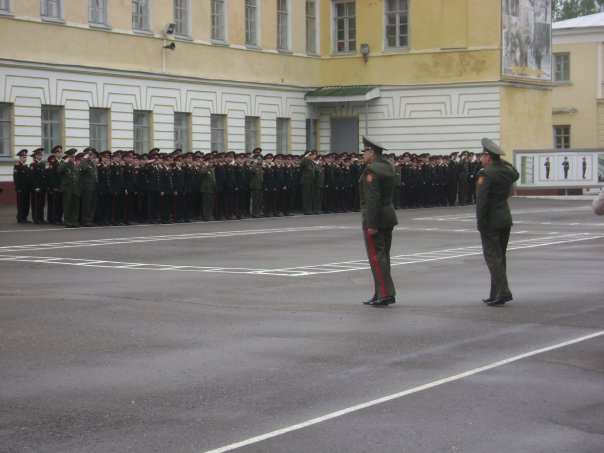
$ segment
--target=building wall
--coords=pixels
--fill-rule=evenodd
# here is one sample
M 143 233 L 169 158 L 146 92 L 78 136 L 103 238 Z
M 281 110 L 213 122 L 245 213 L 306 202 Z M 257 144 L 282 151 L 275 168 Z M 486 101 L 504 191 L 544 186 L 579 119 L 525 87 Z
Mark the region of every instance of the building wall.
M 394 152 L 419 151 L 442 154 L 461 149 L 479 150 L 480 137 L 487 136 L 500 141 L 505 149 L 541 147 L 551 139 L 550 93 L 535 84 L 510 85 L 501 78 L 501 0 L 410 0 L 410 39 L 408 49 L 386 50 L 384 43 L 384 1 L 356 0 L 357 49 L 346 55 L 334 54 L 332 1 L 319 1 L 319 55 L 306 54 L 305 1 L 290 0 L 290 52 L 277 52 L 276 0 L 260 0 L 259 48 L 245 47 L 244 0 L 228 0 L 226 42 L 222 45 L 211 42 L 210 1 L 193 0 L 191 39 L 167 39 L 176 43 L 176 51 L 164 51 L 162 29 L 173 19 L 172 0 L 153 1 L 151 33 L 133 32 L 130 0 L 110 0 L 108 28 L 88 26 L 88 1 L 65 0 L 64 22 L 57 23 L 40 20 L 40 0 L 14 0 L 12 16 L 0 16 L 0 40 L 5 43 L 0 59 L 0 102 L 14 103 L 14 131 L 12 155 L 20 148 L 40 147 L 41 129 L 40 109 L 43 103 L 64 106 L 64 146 L 82 148 L 88 145 L 88 108 L 97 107 L 110 108 L 112 150 L 132 148 L 132 111 L 153 110 L 153 145 L 167 150 L 173 147 L 173 112 L 191 112 L 192 149 L 210 150 L 210 113 L 227 114 L 229 150 L 244 150 L 244 117 L 261 116 L 261 145 L 267 152 L 276 150 L 275 118 L 291 118 L 291 152 L 300 153 L 306 148 L 306 119 L 313 111 L 304 100 L 305 93 L 323 85 L 380 85 L 382 96 L 368 104 L 367 132 Z M 320 150 L 329 151 L 331 118 L 338 116 L 358 116 L 361 134 L 365 131 L 365 104 L 336 104 L 318 106 Z M 9 181 L 12 167 L 0 164 L 0 180 Z M 366 43 L 371 49 L 367 63 L 363 60 L 358 47 Z M 545 124 L 539 109 L 544 108 L 550 121 Z
M 598 43 L 587 42 L 589 43 L 579 43 L 557 44 L 554 48 L 554 53 L 570 52 L 570 82 L 557 85 L 553 91 L 552 100 L 553 114 L 552 125 L 570 125 L 571 135 L 571 148 L 592 148 L 597 147 L 599 142 L 597 97 L 598 87 L 598 62 L 602 60 L 598 58 L 599 47 Z M 560 109 L 564 109 L 572 113 L 556 113 Z

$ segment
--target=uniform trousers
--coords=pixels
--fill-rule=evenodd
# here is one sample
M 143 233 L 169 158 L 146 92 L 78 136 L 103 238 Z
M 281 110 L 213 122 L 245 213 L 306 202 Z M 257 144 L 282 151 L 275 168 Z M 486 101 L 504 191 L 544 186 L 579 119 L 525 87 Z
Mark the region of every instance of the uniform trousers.
M 374 235 L 369 234 L 368 230 L 363 230 L 366 250 L 374 281 L 375 290 L 373 298 L 375 300 L 393 296 L 396 294 L 390 271 L 390 252 L 392 240 L 392 234 L 393 228 L 387 229 L 378 229 Z
M 253 217 L 258 217 L 262 214 L 261 210 L 262 206 L 263 191 L 260 189 L 251 189 L 251 213 Z
M 64 211 L 64 222 L 67 227 L 73 226 L 74 227 L 79 225 L 80 203 L 80 195 L 73 193 L 63 193 Z
M 63 210 L 62 195 L 59 191 L 51 190 L 47 194 L 47 221 L 53 224 L 62 222 Z
M 508 285 L 506 262 L 506 254 L 511 228 L 491 228 L 480 232 L 484 258 L 490 273 L 491 277 L 490 298 L 493 299 L 501 297 L 511 296 L 511 291 Z
M 82 191 L 81 198 L 81 216 L 82 224 L 86 225 L 93 223 L 96 211 L 97 203 L 98 196 L 96 191 Z
M 17 222 L 26 222 L 29 214 L 30 204 L 30 191 L 17 191 Z
M 44 212 L 46 193 L 42 190 L 38 191 L 32 190 L 31 195 L 31 205 L 32 219 L 34 223 L 44 223 Z

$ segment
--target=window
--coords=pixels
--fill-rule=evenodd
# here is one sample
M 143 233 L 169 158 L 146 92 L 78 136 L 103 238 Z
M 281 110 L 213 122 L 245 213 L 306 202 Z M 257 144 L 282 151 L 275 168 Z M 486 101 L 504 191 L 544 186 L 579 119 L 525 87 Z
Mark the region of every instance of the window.
M 277 0 L 277 48 L 281 50 L 288 50 L 289 48 L 288 18 L 288 0 Z
M 259 117 L 245 117 L 245 148 L 248 152 L 259 146 Z
M 408 27 L 409 23 L 408 6 L 408 0 L 386 0 L 385 22 L 386 44 L 386 48 L 399 48 L 408 46 L 408 36 L 409 32 Z
M 247 45 L 257 45 L 258 43 L 257 29 L 258 15 L 258 11 L 257 0 L 245 0 L 245 21 L 246 37 L 245 37 Z
M 10 14 L 12 13 L 11 0 L 0 0 L 0 14 L 7 13 L 5 14 Z
M 555 82 L 570 82 L 570 53 L 554 53 L 554 62 L 555 66 L 554 79 Z
M 211 150 L 215 150 L 219 152 L 225 152 L 226 149 L 225 142 L 226 131 L 225 126 L 225 115 L 215 114 L 211 114 Z
M 2 157 L 11 156 L 11 121 L 12 113 L 11 104 L 0 103 L 0 156 Z
M 276 129 L 276 153 L 281 154 L 289 154 L 289 118 L 277 118 Z
M 62 107 L 54 106 L 45 106 L 43 105 L 41 110 L 42 128 L 42 147 L 46 152 L 50 152 L 55 146 L 62 144 Z
M 150 146 L 151 140 L 151 112 L 145 111 L 134 111 L 133 120 L 134 144 L 134 151 L 138 153 L 146 152 L 152 147 Z
M 225 30 L 225 0 L 211 0 L 211 39 L 219 41 L 226 41 Z
M 175 148 L 179 148 L 186 152 L 190 150 L 189 138 L 190 134 L 190 113 L 174 113 L 174 140 Z
M 97 151 L 108 150 L 109 148 L 109 110 L 100 108 L 90 108 L 89 113 L 89 126 L 90 146 L 94 147 Z
M 41 17 L 45 19 L 58 20 L 62 20 L 63 9 L 62 6 L 62 0 L 40 0 L 40 12 Z
M 317 23 L 316 0 L 306 0 L 306 51 L 309 53 L 316 53 L 317 51 L 316 39 L 317 27 Z
M 356 46 L 356 22 L 355 1 L 349 2 L 338 1 L 334 3 L 334 13 L 335 51 L 336 53 L 347 52 L 355 52 Z
M 175 33 L 178 35 L 187 36 L 191 36 L 190 23 L 190 0 L 174 0 L 174 23 L 176 24 Z
M 108 13 L 107 6 L 108 0 L 89 0 L 89 23 L 93 24 L 108 25 Z
M 554 126 L 554 133 L 555 149 L 563 149 L 570 148 L 570 125 L 564 125 L 562 126 Z
M 135 30 L 150 31 L 150 0 L 132 0 L 132 28 Z
M 317 149 L 318 119 L 306 119 L 306 149 L 308 150 Z

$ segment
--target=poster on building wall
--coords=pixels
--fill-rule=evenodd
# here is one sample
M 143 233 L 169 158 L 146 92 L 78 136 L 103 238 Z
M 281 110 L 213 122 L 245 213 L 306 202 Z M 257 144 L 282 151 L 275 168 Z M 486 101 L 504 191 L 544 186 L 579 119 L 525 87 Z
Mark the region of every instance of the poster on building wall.
M 599 167 L 599 152 L 587 151 L 573 151 L 564 152 L 516 152 L 515 157 L 515 163 L 520 174 L 518 186 L 529 187 L 589 187 L 598 183 L 601 177 L 601 171 Z
M 503 75 L 546 81 L 551 80 L 552 74 L 551 39 L 551 0 L 503 0 L 502 23 L 502 43 L 503 47 L 502 56 L 502 67 Z

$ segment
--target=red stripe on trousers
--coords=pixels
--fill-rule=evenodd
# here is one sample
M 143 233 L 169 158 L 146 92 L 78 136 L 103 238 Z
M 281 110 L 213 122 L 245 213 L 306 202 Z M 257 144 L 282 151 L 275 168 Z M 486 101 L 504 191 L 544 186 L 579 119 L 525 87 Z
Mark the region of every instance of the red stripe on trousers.
M 384 298 L 388 296 L 387 293 L 377 258 L 373 237 L 366 229 L 365 231 L 366 237 L 369 245 L 370 251 L 370 259 L 377 276 L 382 292 L 382 297 Z

